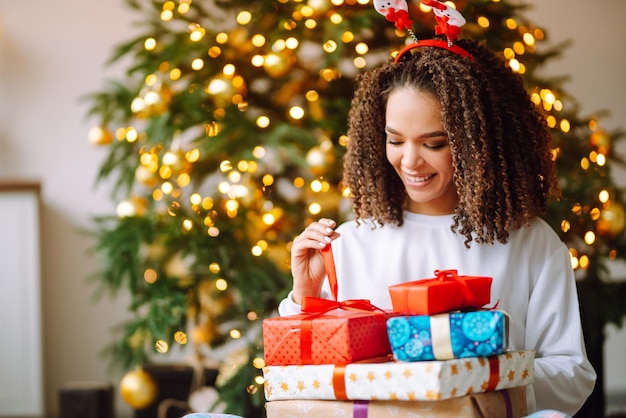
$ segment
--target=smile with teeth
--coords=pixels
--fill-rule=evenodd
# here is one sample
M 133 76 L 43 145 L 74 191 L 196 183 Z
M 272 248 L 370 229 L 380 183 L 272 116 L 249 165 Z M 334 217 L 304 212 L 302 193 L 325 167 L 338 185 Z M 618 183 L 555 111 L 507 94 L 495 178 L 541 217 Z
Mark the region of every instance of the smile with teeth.
M 427 175 L 421 176 L 412 176 L 404 173 L 404 177 L 407 182 L 412 184 L 416 184 L 425 182 L 433 178 L 436 174 L 432 173 Z

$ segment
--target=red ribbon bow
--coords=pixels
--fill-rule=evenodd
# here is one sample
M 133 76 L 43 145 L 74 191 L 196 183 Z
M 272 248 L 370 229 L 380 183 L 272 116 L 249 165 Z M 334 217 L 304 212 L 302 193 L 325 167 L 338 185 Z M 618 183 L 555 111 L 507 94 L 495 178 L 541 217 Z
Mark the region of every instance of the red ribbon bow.
M 458 276 L 458 270 L 435 270 L 435 274 L 436 278 L 430 280 L 449 281 L 456 281 L 460 286 L 463 296 L 463 306 L 470 307 L 475 307 L 476 303 L 476 299 L 471 289 L 464 278 Z

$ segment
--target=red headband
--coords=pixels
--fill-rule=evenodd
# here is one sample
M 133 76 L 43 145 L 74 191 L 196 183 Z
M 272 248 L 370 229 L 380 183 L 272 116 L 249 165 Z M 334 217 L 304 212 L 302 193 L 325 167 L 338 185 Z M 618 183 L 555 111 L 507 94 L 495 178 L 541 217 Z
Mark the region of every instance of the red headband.
M 395 63 L 399 62 L 399 61 L 405 53 L 415 48 L 422 47 L 435 47 L 448 50 L 454 53 L 474 60 L 474 58 L 469 52 L 462 48 L 457 45 L 450 42 L 438 39 L 430 39 L 426 40 L 418 40 L 418 41 L 408 45 L 399 52 L 395 58 Z

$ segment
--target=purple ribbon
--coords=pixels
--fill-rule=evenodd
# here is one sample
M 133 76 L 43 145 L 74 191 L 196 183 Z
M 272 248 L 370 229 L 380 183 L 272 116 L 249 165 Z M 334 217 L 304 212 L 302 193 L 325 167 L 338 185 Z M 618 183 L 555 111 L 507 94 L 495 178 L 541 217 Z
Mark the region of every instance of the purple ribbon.
M 353 418 L 367 418 L 368 416 L 368 405 L 369 401 L 360 401 L 358 400 L 353 402 Z

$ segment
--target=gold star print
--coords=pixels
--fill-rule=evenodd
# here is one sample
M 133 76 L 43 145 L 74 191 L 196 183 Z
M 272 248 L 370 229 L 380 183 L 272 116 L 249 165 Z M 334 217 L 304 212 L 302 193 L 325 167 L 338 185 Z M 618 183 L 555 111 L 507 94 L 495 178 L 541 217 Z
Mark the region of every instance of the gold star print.
M 481 366 L 484 367 L 486 363 L 486 360 L 484 358 L 480 357 L 479 356 L 478 360 Z
M 474 392 L 474 390 L 472 386 L 471 386 L 467 389 L 466 394 L 470 394 Z
M 414 392 L 409 392 L 407 393 L 408 397 L 408 400 L 413 401 L 417 400 Z
M 267 398 L 271 398 L 273 393 L 272 386 L 268 385 L 265 386 L 265 391 L 267 395 Z
M 349 375 L 349 379 L 351 382 L 355 382 L 357 381 L 357 377 L 356 374 L 352 373 Z
M 305 388 L 304 382 L 303 381 L 299 381 L 297 385 L 297 387 L 299 391 L 303 391 Z
M 314 389 L 319 389 L 320 387 L 321 386 L 319 381 L 318 380 L 314 380 L 312 384 L 312 385 Z
M 281 388 L 284 392 L 288 391 L 289 387 L 287 383 L 286 382 L 282 382 L 280 386 L 281 386 Z
M 452 365 L 451 366 L 451 374 L 453 375 L 457 375 L 458 373 L 458 368 L 456 364 Z
M 470 361 L 466 361 L 468 362 L 465 362 L 465 367 L 467 371 L 471 371 L 473 368 L 472 363 Z
M 511 359 L 513 357 L 511 353 L 510 352 L 506 352 L 508 353 L 505 353 L 505 357 L 508 359 Z
M 515 372 L 514 370 L 510 370 L 508 374 L 508 377 L 509 381 L 513 381 L 515 377 Z
M 450 392 L 451 397 L 456 397 L 456 395 L 458 391 L 459 390 L 455 387 L 453 387 Z
M 393 377 L 393 373 L 392 375 L 391 371 L 387 371 L 385 372 L 385 376 L 387 379 L 391 379 Z
M 528 378 L 529 374 L 528 369 L 524 369 L 522 373 L 523 378 L 526 379 Z
M 368 371 L 367 379 L 371 381 L 374 381 L 376 378 L 374 373 L 370 371 L 369 373 Z
M 404 370 L 403 374 L 406 378 L 410 378 L 412 375 L 412 374 L 411 370 L 407 368 L 407 369 Z
M 398 399 L 396 393 L 393 392 L 389 394 L 389 399 L 392 400 L 396 400 Z
M 432 400 L 436 400 L 440 399 L 441 396 L 439 392 L 435 392 L 430 390 L 426 392 L 426 398 Z
M 488 381 L 484 381 L 481 386 L 481 391 L 485 392 L 487 390 L 488 386 Z

